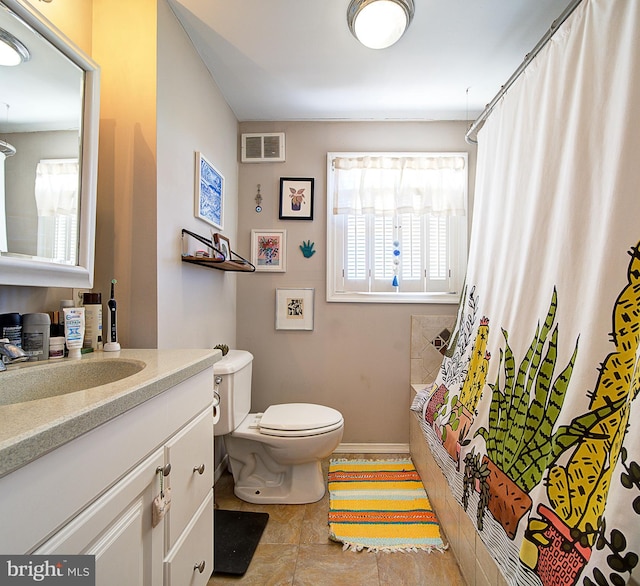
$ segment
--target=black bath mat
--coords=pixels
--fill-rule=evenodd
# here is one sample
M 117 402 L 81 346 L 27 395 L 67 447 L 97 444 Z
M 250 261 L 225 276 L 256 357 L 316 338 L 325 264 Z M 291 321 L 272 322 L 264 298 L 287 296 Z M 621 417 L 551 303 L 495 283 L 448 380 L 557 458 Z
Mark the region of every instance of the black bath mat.
M 214 514 L 214 573 L 240 575 L 246 572 L 270 515 L 264 513 L 215 509 Z

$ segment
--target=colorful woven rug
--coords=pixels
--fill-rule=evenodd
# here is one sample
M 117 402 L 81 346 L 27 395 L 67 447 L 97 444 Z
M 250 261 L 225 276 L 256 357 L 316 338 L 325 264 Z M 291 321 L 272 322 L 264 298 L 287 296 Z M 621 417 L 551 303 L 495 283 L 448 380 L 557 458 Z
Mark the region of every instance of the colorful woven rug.
M 445 546 L 441 538 L 438 521 L 431 507 L 419 476 L 410 458 L 391 460 L 330 460 L 328 482 L 330 497 L 329 526 L 331 539 L 343 543 L 344 549 L 378 551 L 445 550 Z

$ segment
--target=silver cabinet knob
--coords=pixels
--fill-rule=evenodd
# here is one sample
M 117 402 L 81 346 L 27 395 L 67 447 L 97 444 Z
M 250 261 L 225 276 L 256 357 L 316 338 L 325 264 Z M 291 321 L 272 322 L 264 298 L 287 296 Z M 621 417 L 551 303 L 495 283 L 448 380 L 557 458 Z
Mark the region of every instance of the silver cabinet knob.
M 195 570 L 199 570 L 197 571 L 202 574 L 204 571 L 206 566 L 205 559 L 198 564 L 195 564 L 193 569 Z
M 169 475 L 171 471 L 171 464 L 169 463 L 163 467 L 160 466 L 156 468 L 156 474 L 161 473 L 165 477 Z
M 202 465 L 196 466 L 193 468 L 193 472 L 197 472 L 201 475 L 204 473 L 205 469 L 205 464 L 200 464 Z

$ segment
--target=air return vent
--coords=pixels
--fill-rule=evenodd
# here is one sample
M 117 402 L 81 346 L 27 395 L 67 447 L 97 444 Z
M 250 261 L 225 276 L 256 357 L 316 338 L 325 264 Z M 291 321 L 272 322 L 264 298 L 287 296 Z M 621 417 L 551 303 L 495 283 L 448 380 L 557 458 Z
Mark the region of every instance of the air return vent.
M 285 137 L 284 133 L 256 133 L 254 134 L 242 134 L 241 155 L 241 162 L 285 162 Z

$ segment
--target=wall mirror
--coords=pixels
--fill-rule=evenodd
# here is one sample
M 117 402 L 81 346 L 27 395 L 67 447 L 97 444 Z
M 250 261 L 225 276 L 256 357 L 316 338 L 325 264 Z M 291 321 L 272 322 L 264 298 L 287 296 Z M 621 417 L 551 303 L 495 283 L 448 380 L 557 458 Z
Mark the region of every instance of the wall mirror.
M 19 64 L 12 66 L 0 65 L 0 284 L 34 286 L 91 288 L 93 284 L 99 109 L 99 68 L 32 7 L 21 0 L 0 0 L 0 43 L 5 39 L 23 46 L 28 53 Z

